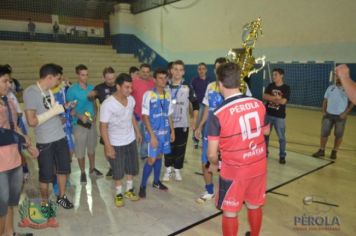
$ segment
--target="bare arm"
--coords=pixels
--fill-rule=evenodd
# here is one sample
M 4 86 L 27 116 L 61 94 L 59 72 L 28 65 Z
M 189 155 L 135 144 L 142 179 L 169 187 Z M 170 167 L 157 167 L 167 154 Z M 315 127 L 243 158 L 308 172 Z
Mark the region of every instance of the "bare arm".
M 142 115 L 142 119 L 146 129 L 147 129 L 148 132 L 150 136 L 150 143 L 153 148 L 157 148 L 158 144 L 158 141 L 154 133 L 150 123 L 149 116 L 145 115 Z
M 210 107 L 206 106 L 205 105 L 203 113 L 202 118 L 198 126 L 199 127 L 196 127 L 194 135 L 195 135 L 195 138 L 199 140 L 201 135 L 201 132 L 203 128 L 204 124 L 205 124 L 208 117 L 209 112 L 209 108 Z
M 327 112 L 327 99 L 324 99 L 323 102 L 322 106 L 323 114 L 325 115 Z
M 132 118 L 132 121 L 135 132 L 137 142 L 140 143 L 141 143 L 143 134 L 142 135 L 138 127 L 136 119 L 133 114 Z
M 346 93 L 353 104 L 356 104 L 356 83 L 352 81 L 351 77 L 350 76 L 349 68 L 344 64 L 340 64 L 342 65 L 337 66 L 335 72 L 336 70 L 336 75 L 341 81 Z
M 218 165 L 218 154 L 219 140 L 209 140 L 208 143 L 208 158 L 210 163 L 214 165 Z
M 111 159 L 115 159 L 115 151 L 113 147 L 110 142 L 108 134 L 108 123 L 106 123 L 100 122 L 100 133 L 102 138 L 104 142 L 104 150 L 105 156 L 111 158 Z
M 175 138 L 175 134 L 174 125 L 172 117 L 172 115 L 169 115 L 169 123 L 171 131 L 170 141 L 173 142 L 174 142 Z
M 33 128 L 37 126 L 38 124 L 38 120 L 36 115 L 36 111 L 34 110 L 25 110 L 25 114 L 28 125 Z

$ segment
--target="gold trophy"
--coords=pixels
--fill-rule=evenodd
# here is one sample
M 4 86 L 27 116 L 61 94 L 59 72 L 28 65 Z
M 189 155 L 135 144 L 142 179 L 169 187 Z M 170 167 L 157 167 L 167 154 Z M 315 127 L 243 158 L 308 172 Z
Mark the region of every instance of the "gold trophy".
M 252 55 L 252 51 L 259 36 L 262 35 L 262 25 L 261 27 L 262 22 L 260 17 L 256 20 L 246 24 L 243 28 L 242 41 L 243 41 L 242 48 L 230 49 L 228 53 L 227 58 L 230 62 L 233 62 L 239 65 L 241 69 L 240 80 L 240 91 L 245 94 L 247 89 L 247 85 L 244 79 L 251 76 L 251 74 L 258 73 L 264 67 L 265 63 L 265 56 L 255 59 Z M 258 68 L 254 68 L 254 64 L 262 64 L 262 66 Z
M 90 113 L 91 112 L 85 112 L 84 114 L 88 119 L 91 124 L 93 121 L 93 119 Z

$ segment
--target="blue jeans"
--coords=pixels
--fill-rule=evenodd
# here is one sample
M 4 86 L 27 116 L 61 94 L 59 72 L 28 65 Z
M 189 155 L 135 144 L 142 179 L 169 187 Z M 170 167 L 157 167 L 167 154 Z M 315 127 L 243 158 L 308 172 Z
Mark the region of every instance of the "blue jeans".
M 142 120 L 137 121 L 137 123 L 140 130 L 142 137 L 142 141 L 140 145 L 139 143 L 139 157 L 142 159 L 148 156 L 148 143 L 145 138 L 145 131 L 144 124 Z
M 265 119 L 265 123 L 268 124 L 270 124 L 270 129 L 272 130 L 273 126 L 274 127 L 279 140 L 279 157 L 281 158 L 285 158 L 286 156 L 286 146 L 285 127 L 285 119 L 272 116 L 266 115 Z M 269 136 L 266 136 L 266 142 L 267 150 L 268 152 Z
M 1 188 L 0 195 L 0 217 L 6 216 L 8 208 L 8 207 L 17 206 L 19 202 L 23 181 L 23 174 L 21 166 L 17 167 L 17 168 L 1 172 L 0 173 L 0 184 Z

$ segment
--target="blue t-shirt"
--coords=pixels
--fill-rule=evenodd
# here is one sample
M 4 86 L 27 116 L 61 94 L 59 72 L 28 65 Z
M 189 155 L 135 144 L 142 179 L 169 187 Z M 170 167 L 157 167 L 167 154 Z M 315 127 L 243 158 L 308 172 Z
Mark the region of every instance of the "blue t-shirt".
M 89 112 L 91 114 L 91 118 L 95 116 L 94 105 L 93 101 L 89 101 L 88 96 L 89 92 L 93 90 L 95 86 L 88 84 L 86 89 L 81 88 L 79 83 L 75 83 L 68 89 L 67 94 L 67 102 L 71 102 L 76 100 L 77 102 L 75 109 L 76 114 L 79 115 L 84 115 L 85 112 Z M 74 123 L 76 123 L 77 119 L 78 118 L 73 118 Z
M 339 115 L 345 111 L 348 105 L 348 98 L 343 87 L 342 86 L 330 85 L 327 89 L 325 93 L 324 98 L 327 99 L 327 113 L 335 115 Z

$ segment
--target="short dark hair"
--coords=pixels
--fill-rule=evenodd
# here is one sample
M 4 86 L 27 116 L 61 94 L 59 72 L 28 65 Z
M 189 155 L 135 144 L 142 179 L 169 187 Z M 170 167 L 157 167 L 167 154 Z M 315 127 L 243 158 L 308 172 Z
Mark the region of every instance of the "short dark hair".
M 3 65 L 6 67 L 10 70 L 10 73 L 12 73 L 12 69 L 11 65 L 7 64 Z
M 183 61 L 181 60 L 177 60 L 173 62 L 172 67 L 175 65 L 180 65 L 184 67 L 185 66 Z
M 62 75 L 63 73 L 63 69 L 62 67 L 58 65 L 53 63 L 48 63 L 50 64 L 45 64 L 40 68 L 39 75 L 41 80 L 49 75 L 57 76 L 58 75 Z
M 165 69 L 159 68 L 157 68 L 154 72 L 153 77 L 156 78 L 157 78 L 157 75 L 160 74 L 168 75 L 168 73 Z
M 103 71 L 103 76 L 104 76 L 109 73 L 110 74 L 114 74 L 115 72 L 115 71 L 110 65 L 109 67 L 105 67 Z
M 115 81 L 116 85 L 117 85 L 121 86 L 124 82 L 128 82 L 132 83 L 132 79 L 131 76 L 126 73 L 122 73 L 118 75 Z
M 133 66 L 129 68 L 129 74 L 135 73 L 136 72 L 140 70 L 135 66 Z
M 11 71 L 7 65 L 0 65 L 0 77 L 1 77 L 7 74 L 10 75 L 11 73 Z
M 201 66 L 203 66 L 207 68 L 207 67 L 206 63 L 202 62 L 201 61 L 198 65 L 198 67 Z
M 172 67 L 174 62 L 172 61 L 168 63 L 167 66 L 167 70 L 170 70 Z
M 240 66 L 232 62 L 227 62 L 229 63 L 225 63 L 218 67 L 217 72 L 216 71 L 218 80 L 222 83 L 225 88 L 233 89 L 234 88 L 239 88 L 240 86 L 240 75 L 241 71 Z
M 76 74 L 80 74 L 78 73 L 83 70 L 88 70 L 87 66 L 84 65 L 84 64 L 80 64 L 76 66 L 75 69 Z
M 284 75 L 284 70 L 281 68 L 275 68 L 272 70 L 272 74 L 274 72 L 278 72 L 279 74 Z
M 214 63 L 214 67 L 215 67 L 217 63 L 222 64 L 227 63 L 228 62 L 226 58 L 224 57 L 219 57 L 218 59 L 217 57 Z
M 151 66 L 148 64 L 146 63 L 144 63 L 140 65 L 140 69 L 145 68 L 149 68 L 151 71 Z

